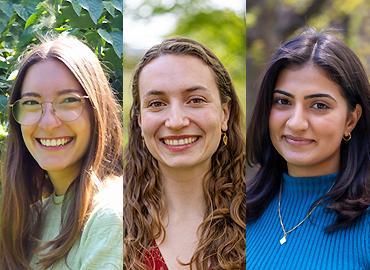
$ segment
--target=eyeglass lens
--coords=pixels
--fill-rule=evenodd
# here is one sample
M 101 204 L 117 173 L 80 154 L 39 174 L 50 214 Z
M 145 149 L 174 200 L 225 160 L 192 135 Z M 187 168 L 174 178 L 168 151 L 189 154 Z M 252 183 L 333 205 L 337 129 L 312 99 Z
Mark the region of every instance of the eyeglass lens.
M 37 98 L 31 97 L 25 97 L 15 102 L 12 108 L 12 112 L 14 117 L 17 122 L 23 125 L 30 125 L 34 124 L 40 120 L 42 116 L 44 108 L 42 104 L 50 102 L 41 102 L 41 100 Z M 76 94 L 64 94 L 57 97 L 52 103 L 53 112 L 60 120 L 65 121 L 71 121 L 76 120 L 80 116 L 83 109 L 84 99 L 80 96 Z

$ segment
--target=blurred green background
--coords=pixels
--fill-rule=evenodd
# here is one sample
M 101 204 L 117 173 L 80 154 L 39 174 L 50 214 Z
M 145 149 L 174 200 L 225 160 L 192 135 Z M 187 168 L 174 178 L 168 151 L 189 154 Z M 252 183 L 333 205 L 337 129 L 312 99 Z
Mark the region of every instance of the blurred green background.
M 283 42 L 295 35 L 300 33 L 307 26 L 314 27 L 318 30 L 326 29 L 330 28 L 339 30 L 336 32 L 345 42 L 360 58 L 369 76 L 370 72 L 370 1 L 366 0 L 271 0 L 267 1 L 251 0 L 247 0 L 246 11 L 247 43 L 247 59 L 246 63 L 247 71 L 247 121 L 251 116 L 263 70 L 271 55 L 279 46 Z
M 246 98 L 245 83 L 245 9 L 245 0 L 229 1 L 223 1 L 222 5 L 219 1 L 205 0 L 191 0 L 173 1 L 169 0 L 165 1 L 153 0 L 126 0 L 125 5 L 126 9 L 124 17 L 124 93 L 123 100 L 125 136 L 127 142 L 127 126 L 130 106 L 132 101 L 130 85 L 133 71 L 135 66 L 147 49 L 156 44 L 166 37 L 179 36 L 185 36 L 197 40 L 212 50 L 220 59 L 231 75 L 244 112 L 245 113 Z M 153 36 L 153 31 L 157 33 L 158 39 L 148 42 L 149 36 Z M 132 34 L 136 34 L 132 43 L 130 43 Z M 156 19 L 165 18 L 158 23 Z M 138 24 L 143 26 L 135 29 Z M 162 26 L 169 30 L 163 31 Z M 131 26 L 133 21 L 135 22 L 135 26 Z
M 122 38 L 123 4 L 122 0 L 111 0 L 107 1 L 93 0 L 45 0 L 41 1 L 33 0 L 14 0 L 10 1 L 0 0 L 0 125 L 0 143 L 2 144 L 7 134 L 6 130 L 7 126 L 6 105 L 9 94 L 9 89 L 17 74 L 16 65 L 19 61 L 20 56 L 30 44 L 39 43 L 40 38 L 45 35 L 67 32 L 79 38 L 87 43 L 94 51 L 104 65 L 110 80 L 112 86 L 118 99 L 122 101 L 122 73 L 123 45 Z M 3 149 L 3 145 L 1 145 L 0 150 Z

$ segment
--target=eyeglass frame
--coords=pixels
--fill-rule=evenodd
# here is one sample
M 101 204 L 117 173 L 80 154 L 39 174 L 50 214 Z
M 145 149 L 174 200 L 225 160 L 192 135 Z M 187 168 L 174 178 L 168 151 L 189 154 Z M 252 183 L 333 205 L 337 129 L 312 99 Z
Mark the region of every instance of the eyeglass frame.
M 11 112 L 14 119 L 18 124 L 25 126 L 30 126 L 35 124 L 39 122 L 41 119 L 44 113 L 44 108 L 43 104 L 48 103 L 49 103 L 52 105 L 52 109 L 53 113 L 60 121 L 65 122 L 70 122 L 78 119 L 81 115 L 81 114 L 75 119 L 74 120 L 66 121 L 62 119 L 57 115 L 54 107 L 54 103 L 58 98 L 59 96 L 52 101 L 48 101 L 40 102 L 41 108 L 41 114 L 39 119 L 33 123 L 31 124 L 25 124 L 19 123 L 14 115 L 14 106 L 18 101 L 22 100 L 23 97 L 18 99 L 11 104 L 9 104 L 10 109 L 11 107 Z M 74 93 L 72 94 L 77 96 L 82 99 L 81 100 L 83 104 L 81 105 L 84 105 L 85 101 L 85 99 L 89 99 L 90 97 L 86 95 L 82 95 L 82 96 L 77 93 Z M 83 111 L 83 107 L 81 112 L 82 113 Z

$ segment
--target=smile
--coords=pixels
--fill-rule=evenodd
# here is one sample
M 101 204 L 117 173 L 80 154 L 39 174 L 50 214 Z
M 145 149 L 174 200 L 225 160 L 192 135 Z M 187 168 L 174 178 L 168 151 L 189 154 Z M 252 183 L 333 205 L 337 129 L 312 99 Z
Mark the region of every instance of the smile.
M 199 137 L 186 137 L 188 138 L 174 139 L 163 139 L 164 144 L 172 146 L 182 146 L 191 144 L 198 140 Z
M 67 144 L 73 140 L 73 137 L 62 137 L 64 138 L 46 139 L 42 139 L 40 138 L 36 140 L 43 146 L 50 147 L 58 147 L 63 146 Z
M 287 143 L 294 145 L 306 145 L 310 144 L 314 142 L 314 140 L 300 137 L 297 137 L 289 135 L 284 135 L 283 138 Z

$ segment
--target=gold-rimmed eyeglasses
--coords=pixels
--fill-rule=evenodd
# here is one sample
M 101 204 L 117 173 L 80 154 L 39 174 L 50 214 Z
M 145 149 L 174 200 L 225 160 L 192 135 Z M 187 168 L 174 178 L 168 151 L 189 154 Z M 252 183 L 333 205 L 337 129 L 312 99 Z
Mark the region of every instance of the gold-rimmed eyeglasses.
M 51 103 L 53 113 L 61 120 L 67 122 L 76 120 L 81 114 L 84 108 L 85 99 L 90 98 L 87 96 L 82 96 L 78 94 L 74 93 L 66 93 L 59 96 L 50 102 L 41 102 L 40 98 L 31 96 L 26 96 L 16 101 L 12 104 L 10 104 L 12 114 L 17 122 L 22 125 L 32 125 L 38 122 L 41 118 L 44 113 L 44 108 L 43 104 Z

